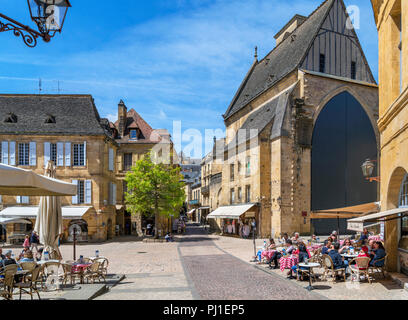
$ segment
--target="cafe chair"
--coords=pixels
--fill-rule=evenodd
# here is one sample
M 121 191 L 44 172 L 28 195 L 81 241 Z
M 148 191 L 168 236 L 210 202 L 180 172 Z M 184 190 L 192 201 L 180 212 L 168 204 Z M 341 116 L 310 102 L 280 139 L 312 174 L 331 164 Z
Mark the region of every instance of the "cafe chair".
M 84 274 L 84 280 L 85 278 L 88 284 L 90 279 L 93 282 L 91 283 L 95 283 L 95 279 L 97 279 L 99 283 L 102 278 L 106 283 L 106 279 L 102 272 L 100 270 L 101 262 L 97 261 L 95 261 L 86 271 Z
M 19 291 L 19 297 L 21 301 L 22 295 L 23 293 L 31 295 L 30 296 L 32 301 L 33 299 L 33 292 L 37 294 L 39 300 L 41 300 L 37 286 L 37 283 L 39 279 L 40 275 L 41 268 L 40 266 L 36 266 L 30 273 L 25 276 L 22 282 L 15 284 L 15 288 L 20 290 Z
M 372 260 L 368 257 L 358 257 L 349 262 L 349 267 L 351 274 L 351 278 L 353 282 L 355 278 L 356 279 L 360 280 L 360 276 L 363 274 L 370 284 L 372 283 L 371 280 L 369 272 L 369 268 L 370 260 Z
M 322 259 L 323 261 L 323 265 L 325 270 L 323 275 L 323 279 L 326 281 L 329 274 L 334 281 L 336 281 L 337 276 L 342 277 L 344 277 L 344 281 L 346 281 L 346 267 L 342 268 L 339 268 L 335 269 L 334 266 L 332 259 L 327 255 L 323 255 Z
M 385 272 L 385 263 L 388 256 L 388 255 L 382 259 L 378 260 L 374 263 L 374 266 L 369 266 L 368 270 L 369 274 L 374 276 L 378 273 L 381 273 L 383 277 L 383 279 L 386 279 Z M 383 266 L 378 266 L 378 263 L 382 262 L 383 262 Z
M 73 273 L 72 268 L 72 264 L 68 263 L 61 263 L 61 264 L 63 271 L 63 272 L 59 277 L 63 285 L 66 285 L 68 280 L 70 280 L 70 284 L 73 285 L 77 274 Z
M 3 286 L 0 290 L 0 296 L 7 300 L 13 300 L 14 281 L 16 273 L 17 273 L 18 267 L 17 265 L 9 265 L 4 268 L 0 274 L 0 275 L 4 276 L 3 285 Z
M 22 262 L 19 264 L 22 269 L 27 271 L 31 271 L 35 269 L 37 267 L 37 263 L 35 262 Z
M 107 271 L 109 264 L 109 260 L 107 258 L 99 257 L 101 258 L 97 258 L 93 261 L 97 261 L 101 263 L 100 266 L 100 270 L 101 274 L 102 274 L 106 277 L 108 275 L 108 271 Z

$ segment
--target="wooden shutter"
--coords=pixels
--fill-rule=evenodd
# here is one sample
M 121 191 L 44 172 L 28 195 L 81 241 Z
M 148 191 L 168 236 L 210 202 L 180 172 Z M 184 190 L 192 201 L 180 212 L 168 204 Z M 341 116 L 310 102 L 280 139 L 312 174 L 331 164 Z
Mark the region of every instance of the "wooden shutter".
M 36 142 L 30 142 L 29 147 L 29 165 L 31 166 L 35 166 L 37 165 L 36 150 Z
M 113 198 L 112 205 L 116 205 L 117 203 L 117 187 L 116 183 L 111 184 L 113 185 Z
M 16 164 L 16 142 L 10 142 L 9 148 L 10 146 L 9 153 L 9 164 L 13 166 L 17 165 Z
M 111 148 L 109 148 L 109 171 L 114 171 L 114 150 Z
M 85 185 L 85 203 L 88 204 L 92 204 L 92 181 L 90 180 L 86 180 Z
M 70 142 L 66 142 L 65 145 L 65 166 L 70 167 L 71 165 L 71 144 Z
M 2 144 L 2 164 L 4 164 L 8 165 L 9 163 L 9 155 L 8 151 L 9 147 L 8 141 L 3 141 Z
M 84 143 L 84 163 L 81 165 L 86 166 L 87 166 L 87 151 L 86 140 Z
M 64 144 L 62 142 L 58 142 L 60 143 L 57 143 L 57 166 L 60 167 L 64 166 Z
M 44 145 L 44 167 L 46 167 L 47 166 L 49 161 L 50 161 L 51 155 L 51 144 L 49 142 L 45 142 Z
M 78 194 L 74 196 L 72 198 L 72 204 L 78 204 Z M 72 180 L 72 184 L 73 184 L 78 186 L 78 180 Z M 79 186 L 78 188 L 78 193 L 79 191 Z

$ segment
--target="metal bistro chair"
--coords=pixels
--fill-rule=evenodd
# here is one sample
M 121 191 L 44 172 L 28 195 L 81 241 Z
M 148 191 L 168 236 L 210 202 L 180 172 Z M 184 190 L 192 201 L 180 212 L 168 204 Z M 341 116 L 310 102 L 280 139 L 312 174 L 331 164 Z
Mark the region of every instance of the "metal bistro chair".
M 370 284 L 372 283 L 370 278 L 369 271 L 369 264 L 371 259 L 368 257 L 358 257 L 350 261 L 349 268 L 351 272 L 352 277 L 352 281 L 354 281 L 354 278 L 360 279 L 360 275 L 364 275 L 367 279 Z
M 3 284 L 3 288 L 0 289 L 0 296 L 6 299 L 7 300 L 13 300 L 14 281 L 16 273 L 17 273 L 18 267 L 17 265 L 9 265 L 4 268 L 0 274 L 4 276 Z
M 33 293 L 34 291 L 37 295 L 39 300 L 41 300 L 37 286 L 37 284 L 40 274 L 41 268 L 40 266 L 36 266 L 30 273 L 25 276 L 22 282 L 15 284 L 15 288 L 19 289 L 19 296 L 21 301 L 22 295 L 23 293 L 28 294 L 31 296 L 31 300 L 33 300 Z
M 328 277 L 329 273 L 334 281 L 338 280 L 335 278 L 338 276 L 340 276 L 344 277 L 344 281 L 346 281 L 346 267 L 335 269 L 334 266 L 333 262 L 329 255 L 323 255 L 322 259 L 323 261 L 323 265 L 325 269 L 323 277 L 324 280 L 327 280 L 327 275 Z

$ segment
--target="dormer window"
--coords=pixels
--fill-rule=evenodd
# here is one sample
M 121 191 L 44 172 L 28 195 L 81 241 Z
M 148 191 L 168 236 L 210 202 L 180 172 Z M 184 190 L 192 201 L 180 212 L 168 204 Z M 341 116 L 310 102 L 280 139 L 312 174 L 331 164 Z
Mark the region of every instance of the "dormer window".
M 48 115 L 45 121 L 46 124 L 55 124 L 56 122 L 56 118 L 54 116 L 50 115 Z
M 138 140 L 138 131 L 139 130 L 133 129 L 131 130 L 130 131 L 130 139 L 134 140 Z
M 13 113 L 9 113 L 6 117 L 4 121 L 6 123 L 17 123 L 17 116 Z

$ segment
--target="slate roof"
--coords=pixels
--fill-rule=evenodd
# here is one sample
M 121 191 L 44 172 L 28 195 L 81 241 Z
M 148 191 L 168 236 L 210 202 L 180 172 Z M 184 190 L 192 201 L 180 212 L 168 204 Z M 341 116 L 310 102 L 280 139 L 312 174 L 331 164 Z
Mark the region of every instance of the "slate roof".
M 95 106 L 94 101 L 91 95 L 0 95 L 0 134 L 16 134 L 21 135 L 25 134 L 36 135 L 107 135 L 105 122 L 102 126 L 100 116 Z M 17 123 L 8 123 L 4 120 L 9 117 L 10 113 L 14 114 L 17 119 Z M 55 118 L 55 123 L 46 123 L 49 118 Z
M 309 16 L 306 21 L 299 26 L 294 32 L 271 51 L 263 60 L 259 61 L 255 60 L 250 70 L 241 85 L 230 105 L 226 113 L 222 116 L 227 119 L 242 109 L 249 103 L 261 94 L 273 86 L 286 76 L 295 70 L 300 67 L 313 42 L 326 18 L 335 0 L 326 0 L 312 13 Z
M 287 89 L 281 92 L 281 93 L 270 100 L 261 107 L 255 110 L 247 119 L 241 127 L 240 130 L 245 130 L 246 136 L 245 142 L 253 138 L 258 137 L 259 134 L 263 132 L 266 127 L 273 122 L 270 137 L 271 140 L 283 136 L 288 136 L 290 128 L 288 123 L 285 123 L 285 116 L 289 107 L 291 99 L 291 95 L 298 84 L 296 83 Z M 242 143 L 245 141 L 237 141 L 240 137 L 238 132 L 230 144 L 225 147 L 225 151 L 229 150 Z M 256 135 L 250 131 L 255 130 Z

